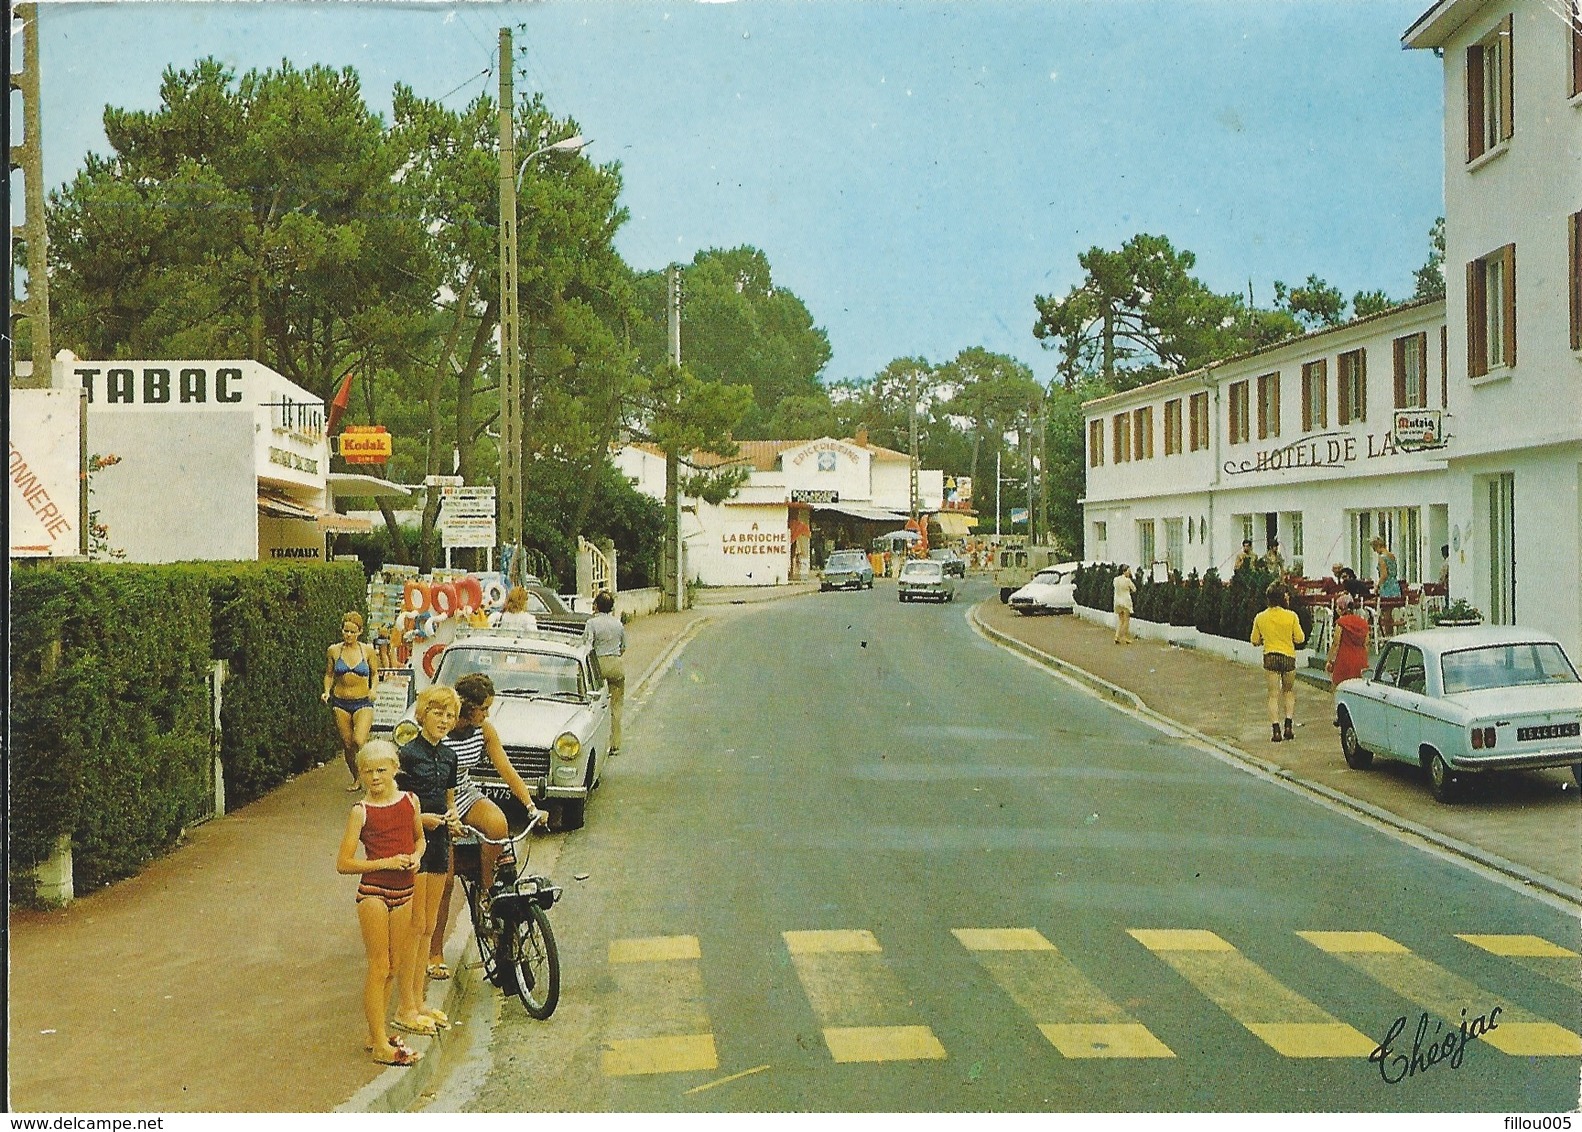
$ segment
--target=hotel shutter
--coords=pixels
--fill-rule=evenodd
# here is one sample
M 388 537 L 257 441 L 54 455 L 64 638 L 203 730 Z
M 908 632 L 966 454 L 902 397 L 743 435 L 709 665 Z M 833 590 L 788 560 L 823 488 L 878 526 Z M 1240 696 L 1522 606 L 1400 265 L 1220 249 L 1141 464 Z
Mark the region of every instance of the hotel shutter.
M 1500 70 L 1500 88 L 1499 92 L 1501 123 L 1501 140 L 1511 139 L 1514 131 L 1513 112 L 1513 85 L 1514 61 L 1513 16 L 1507 13 L 1500 25 L 1500 34 L 1502 49 L 1502 66 Z
M 1483 49 L 1480 44 L 1466 48 L 1465 108 L 1467 139 L 1467 159 L 1469 163 L 1484 153 L 1484 138 L 1485 126 L 1483 101 L 1484 95 L 1484 64 Z
M 1517 361 L 1516 344 L 1516 304 L 1515 300 L 1517 281 L 1516 275 L 1515 246 L 1513 242 L 1502 248 L 1500 253 L 1504 268 L 1503 274 L 1504 284 L 1501 300 L 1503 307 L 1502 325 L 1504 341 L 1504 361 L 1507 366 L 1514 367 Z
M 1441 408 L 1448 408 L 1448 327 L 1442 324 L 1439 329 L 1439 347 L 1441 366 Z
M 1582 92 L 1582 0 L 1573 0 L 1571 15 L 1571 56 L 1572 64 L 1570 91 L 1573 96 Z
M 1568 222 L 1570 337 L 1570 345 L 1573 350 L 1582 350 L 1582 211 L 1571 215 Z M 1575 42 L 1582 43 L 1582 31 L 1574 30 Z
M 1406 356 L 1406 338 L 1396 338 L 1393 344 L 1394 366 L 1394 407 L 1399 408 L 1406 407 L 1406 387 L 1405 378 Z
M 1469 377 L 1484 376 L 1488 371 L 1485 337 L 1486 329 L 1486 293 L 1484 285 L 1484 272 L 1482 262 L 1474 259 L 1467 264 L 1466 271 L 1467 359 L 1467 372 Z

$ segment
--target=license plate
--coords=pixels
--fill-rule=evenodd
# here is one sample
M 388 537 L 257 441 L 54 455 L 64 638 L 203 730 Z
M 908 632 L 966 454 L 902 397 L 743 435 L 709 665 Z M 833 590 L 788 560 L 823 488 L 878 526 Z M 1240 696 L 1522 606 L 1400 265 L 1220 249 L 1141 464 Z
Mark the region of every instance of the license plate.
M 1519 727 L 1517 734 L 1518 741 L 1524 741 L 1572 737 L 1578 736 L 1582 731 L 1582 723 L 1572 722 L 1568 723 Z

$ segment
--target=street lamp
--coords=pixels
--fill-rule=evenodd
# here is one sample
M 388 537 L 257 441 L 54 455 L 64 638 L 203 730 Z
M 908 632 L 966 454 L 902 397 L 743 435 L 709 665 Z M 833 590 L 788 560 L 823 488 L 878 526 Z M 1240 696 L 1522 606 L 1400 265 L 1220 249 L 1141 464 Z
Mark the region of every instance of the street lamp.
M 574 153 L 579 152 L 591 143 L 591 139 L 585 139 L 580 135 L 574 135 L 559 141 L 542 146 L 524 158 L 517 170 L 515 177 L 516 187 L 520 189 L 521 180 L 526 168 L 535 158 L 550 152 L 561 152 Z

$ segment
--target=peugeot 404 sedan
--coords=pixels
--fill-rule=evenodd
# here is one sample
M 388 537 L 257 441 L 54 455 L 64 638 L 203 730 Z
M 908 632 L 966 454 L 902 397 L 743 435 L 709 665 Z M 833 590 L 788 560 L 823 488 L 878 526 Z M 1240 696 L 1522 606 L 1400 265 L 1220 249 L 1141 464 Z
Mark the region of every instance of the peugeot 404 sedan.
M 1337 707 L 1342 753 L 1353 769 L 1369 768 L 1375 755 L 1422 766 L 1435 799 L 1454 802 L 1471 776 L 1498 771 L 1568 767 L 1582 786 L 1582 680 L 1558 641 L 1548 634 L 1509 626 L 1477 626 L 1412 632 L 1388 639 L 1372 671 L 1338 686 Z

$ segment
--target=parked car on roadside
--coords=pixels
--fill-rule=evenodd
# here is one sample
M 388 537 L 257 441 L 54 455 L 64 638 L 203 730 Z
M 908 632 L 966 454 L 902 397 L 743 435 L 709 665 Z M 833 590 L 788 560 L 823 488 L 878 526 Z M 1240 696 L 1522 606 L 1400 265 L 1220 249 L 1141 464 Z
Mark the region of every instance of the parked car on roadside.
M 898 577 L 898 595 L 901 602 L 926 599 L 943 602 L 955 600 L 955 584 L 942 563 L 929 559 L 912 559 L 903 564 Z
M 872 589 L 874 582 L 874 572 L 867 554 L 860 550 L 849 549 L 832 552 L 821 571 L 820 592 L 833 589 Z
M 503 630 L 490 628 L 465 632 L 444 649 L 434 682 L 450 686 L 468 673 L 483 672 L 492 680 L 496 693 L 489 717 L 500 737 L 507 759 L 531 790 L 535 801 L 548 806 L 556 829 L 576 829 L 583 824 L 587 800 L 598 785 L 611 734 L 610 692 L 590 640 L 574 632 L 553 629 Z M 473 775 L 484 794 L 497 802 L 509 802 L 510 790 L 485 758 Z M 410 709 L 392 736 L 399 746 L 417 733 L 416 722 Z
M 523 583 L 528 595 L 527 611 L 532 614 L 540 627 L 563 627 L 581 630 L 592 616 L 592 612 L 571 610 L 555 591 L 538 581 Z
M 1434 798 L 1452 802 L 1472 776 L 1498 771 L 1567 767 L 1582 786 L 1582 680 L 1558 641 L 1548 634 L 1510 626 L 1477 626 L 1412 632 L 1388 639 L 1372 672 L 1340 684 L 1336 697 L 1342 752 L 1350 768 L 1366 769 L 1377 755 L 1423 766 Z
M 1011 593 L 1008 604 L 1022 615 L 1049 613 L 1073 612 L 1075 607 L 1075 586 L 1076 572 L 1080 563 L 1066 562 L 1042 569 L 1027 584 Z
M 955 550 L 951 548 L 939 548 L 928 551 L 929 559 L 942 563 L 947 573 L 955 577 L 965 579 L 967 565 L 966 560 Z

